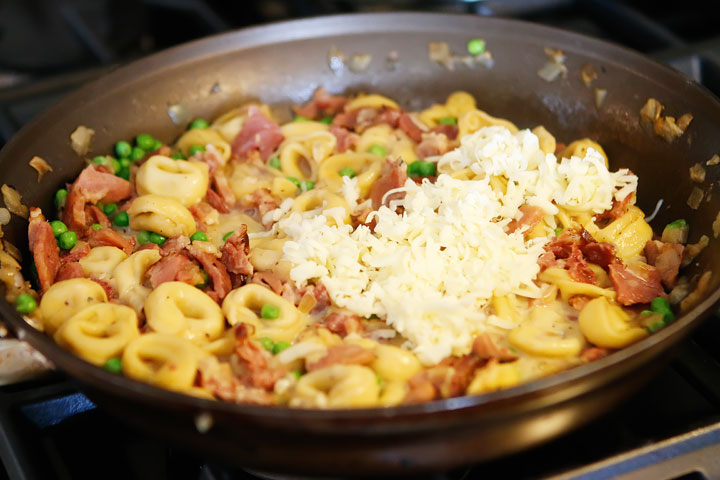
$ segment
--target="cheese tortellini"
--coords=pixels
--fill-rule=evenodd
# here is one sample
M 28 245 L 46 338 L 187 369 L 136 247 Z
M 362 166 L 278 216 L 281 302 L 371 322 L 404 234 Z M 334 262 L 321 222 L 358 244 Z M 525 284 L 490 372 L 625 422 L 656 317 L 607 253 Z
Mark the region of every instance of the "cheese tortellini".
M 195 221 L 189 210 L 181 203 L 173 198 L 152 194 L 138 196 L 132 203 L 128 210 L 130 227 L 139 231 L 145 230 L 155 232 L 167 237 L 182 235 L 191 236 L 197 229 Z
M 161 256 L 158 251 L 151 249 L 137 251 L 123 261 L 115 268 L 112 278 L 117 286 L 119 298 L 122 302 L 132 307 L 137 311 L 141 311 L 144 303 L 151 290 L 144 285 L 143 279 L 150 266 L 160 260 Z
M 94 275 L 101 278 L 105 278 L 111 276 L 115 268 L 124 260 L 129 256 L 124 251 L 116 247 L 110 246 L 99 246 L 91 249 L 89 253 L 78 262 L 82 268 L 84 274 L 89 276 Z
M 85 278 L 75 278 L 55 283 L 45 292 L 40 303 L 39 307 L 44 327 L 47 332 L 52 334 L 68 319 L 80 311 L 93 304 L 107 302 L 107 294 L 100 284 Z
M 377 404 L 380 391 L 375 375 L 372 370 L 366 367 L 355 365 L 342 365 L 338 364 L 327 368 L 308 373 L 300 378 L 295 388 L 295 392 L 290 401 L 290 405 L 295 407 L 346 408 L 355 408 L 370 407 Z
M 138 170 L 136 177 L 136 187 L 139 195 L 151 194 L 173 198 L 185 206 L 193 205 L 202 200 L 206 193 L 209 184 L 208 167 L 206 163 L 176 160 L 160 155 L 154 155 L 142 164 Z

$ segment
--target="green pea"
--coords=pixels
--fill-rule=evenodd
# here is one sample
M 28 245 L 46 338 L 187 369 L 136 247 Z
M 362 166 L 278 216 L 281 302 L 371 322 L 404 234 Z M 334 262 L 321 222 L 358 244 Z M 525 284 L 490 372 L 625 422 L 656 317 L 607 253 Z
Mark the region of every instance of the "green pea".
M 62 221 L 58 220 L 55 220 L 50 222 L 51 228 L 52 226 L 53 233 L 56 238 L 62 234 L 68 231 L 67 227 Z
M 16 300 L 16 309 L 19 313 L 26 314 L 31 314 L 37 307 L 37 303 L 35 299 L 31 295 L 25 294 L 20 294 Z
M 377 384 L 380 388 L 381 387 L 383 386 L 385 382 L 383 378 L 378 374 L 376 373 L 375 375 Z
M 167 239 L 167 237 L 155 232 L 151 232 L 149 238 L 150 242 L 154 243 L 160 246 L 164 244 Z
M 440 119 L 438 121 L 439 124 L 450 125 L 457 125 L 457 120 L 456 118 L 451 116 L 447 116 Z
M 315 182 L 309 180 L 301 182 L 301 190 L 306 191 L 312 190 L 314 188 L 315 184 Z
M 120 166 L 122 168 L 128 168 L 131 166 L 132 162 L 129 158 L 124 158 L 119 160 Z
M 105 214 L 105 215 L 110 216 L 114 214 L 117 211 L 118 207 L 116 203 L 108 203 L 107 205 L 106 203 L 102 209 Z
M 190 238 L 191 241 L 197 241 L 195 240 L 204 241 L 208 241 L 207 235 L 203 232 L 201 231 L 197 231 L 191 235 Z
M 209 281 L 209 277 L 207 273 L 203 270 L 201 272 L 203 276 L 204 279 L 202 283 L 195 285 L 198 288 L 203 288 L 208 285 Z
M 278 341 L 274 346 L 271 352 L 275 355 L 290 347 L 291 345 L 289 342 L 285 341 Z
M 368 150 L 368 152 L 378 156 L 385 157 L 387 154 L 386 148 L 384 146 L 377 144 L 371 146 Z
M 149 151 L 155 151 L 159 149 L 163 146 L 163 142 L 159 140 L 155 140 L 155 141 L 151 150 Z
M 137 136 L 135 142 L 136 146 L 144 150 L 152 150 L 156 141 L 152 135 L 146 133 L 142 133 Z
M 290 372 L 295 378 L 295 379 L 299 379 L 302 375 L 302 371 L 298 370 L 293 370 L 294 371 Z
M 91 225 L 91 228 L 96 231 L 101 229 L 104 228 L 101 224 L 96 224 L 98 223 Z
M 120 169 L 115 175 L 126 180 L 129 180 L 130 176 L 130 169 L 127 167 L 122 166 Z
M 296 122 L 304 122 L 309 120 L 309 119 L 303 116 L 297 116 L 291 121 Z
M 112 157 L 111 156 L 110 160 L 113 173 L 114 173 L 118 172 L 121 168 L 122 166 L 120 162 L 116 159 Z
M 231 232 L 228 232 L 222 237 L 223 241 L 227 241 L 235 232 L 233 231 L 229 231 Z
M 143 149 L 139 147 L 133 147 L 130 157 L 129 157 L 132 161 L 136 161 L 140 160 L 145 157 L 146 153 L 147 152 Z
M 177 160 L 186 160 L 186 159 L 185 155 L 181 152 L 179 151 L 171 154 L 170 158 Z
M 73 248 L 77 242 L 78 239 L 76 233 L 71 231 L 67 231 L 63 233 L 58 237 L 58 243 L 60 248 L 65 250 L 69 250 Z
M 653 333 L 658 331 L 664 327 L 666 326 L 666 324 L 664 320 L 660 320 L 647 327 L 647 328 L 650 333 Z
M 667 299 L 663 297 L 657 297 L 652 300 L 651 305 L 651 311 L 658 313 L 663 313 L 667 311 L 671 311 L 670 305 Z
M 66 189 L 60 189 L 55 193 L 54 203 L 57 208 L 60 208 L 64 206 L 68 193 Z
M 106 362 L 103 366 L 104 369 L 112 373 L 118 374 L 122 373 L 122 359 L 119 357 L 113 357 Z
M 118 157 L 122 158 L 126 158 L 130 156 L 132 152 L 132 146 L 126 141 L 118 141 L 115 146 L 115 151 Z
M 205 152 L 205 147 L 200 145 L 194 145 L 190 147 L 189 151 L 189 155 L 192 156 L 200 152 Z
M 280 315 L 280 311 L 279 307 L 269 304 L 264 304 L 261 309 L 261 318 L 266 319 L 277 319 Z
M 269 159 L 268 163 L 270 167 L 280 170 L 281 168 L 281 162 L 279 158 L 275 156 Z
M 321 119 L 320 118 L 320 123 L 326 124 L 328 125 L 332 124 L 333 120 L 333 117 L 329 116 L 326 116 Z
M 273 340 L 267 337 L 263 337 L 259 339 L 259 341 L 262 347 L 266 350 L 270 352 L 272 352 L 275 344 Z
M 476 38 L 469 41 L 467 45 L 467 49 L 470 54 L 474 56 L 480 55 L 480 54 L 484 53 L 485 49 L 485 41 L 478 38 Z
M 301 188 L 301 181 L 296 178 L 291 176 L 285 177 L 292 182 L 299 188 Z
M 688 225 L 686 220 L 684 219 L 680 219 L 672 222 L 667 225 L 666 228 L 682 228 L 687 226 Z
M 356 176 L 356 172 L 351 168 L 349 167 L 344 167 L 346 168 L 342 168 L 339 172 L 340 177 L 345 177 L 352 178 Z
M 104 156 L 95 156 L 92 161 L 92 162 L 96 164 L 100 164 L 104 165 L 108 162 L 106 162 L 106 157 Z
M 191 122 L 188 128 L 189 130 L 198 129 L 207 129 L 210 125 L 208 121 L 202 118 L 197 118 Z
M 151 233 L 147 231 L 142 231 L 137 234 L 136 239 L 138 244 L 141 245 L 146 243 L 150 243 L 150 237 Z
M 554 230 L 555 236 L 559 236 L 562 233 L 563 229 L 562 227 L 559 227 Z
M 129 225 L 129 217 L 128 212 L 124 211 L 119 213 L 114 217 L 113 222 L 116 226 L 123 227 L 125 227 Z
M 436 172 L 436 166 L 433 162 L 425 161 L 420 164 L 419 168 L 421 177 L 422 176 L 427 177 L 431 176 L 435 176 Z

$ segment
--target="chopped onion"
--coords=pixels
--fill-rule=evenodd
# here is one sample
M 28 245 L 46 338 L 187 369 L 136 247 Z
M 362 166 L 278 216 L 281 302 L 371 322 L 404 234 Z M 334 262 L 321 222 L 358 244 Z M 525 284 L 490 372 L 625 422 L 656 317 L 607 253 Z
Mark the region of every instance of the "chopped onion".
M 298 305 L 298 309 L 302 312 L 307 314 L 314 308 L 317 303 L 317 299 L 313 295 L 309 293 L 305 293 L 300 301 Z
M 696 305 L 710 288 L 710 280 L 712 275 L 712 271 L 705 271 L 698 281 L 696 288 L 686 297 L 680 302 L 680 308 L 683 313 Z
M 291 346 L 276 355 L 275 358 L 280 362 L 284 364 L 288 364 L 298 359 L 303 358 L 311 354 L 324 351 L 328 348 L 324 345 L 311 341 L 304 341 Z
M 720 164 L 720 157 L 718 154 L 714 154 L 706 163 L 707 166 L 712 166 Z
M 607 95 L 607 90 L 605 89 L 596 88 L 595 91 L 595 102 L 596 108 L 600 109 L 605 100 Z
M 690 178 L 693 182 L 700 183 L 705 181 L 706 174 L 705 170 L 700 163 L 695 163 L 689 170 Z
M 38 178 L 37 180 L 39 184 L 47 172 L 53 171 L 52 167 L 41 157 L 35 156 L 30 160 L 29 165 L 33 168 L 38 172 Z
M 22 198 L 19 192 L 6 184 L 3 184 L 0 189 L 2 192 L 4 204 L 10 212 L 16 215 L 26 219 L 29 217 L 29 211 L 28 207 L 22 204 Z
M 191 114 L 182 103 L 172 104 L 168 109 L 168 114 L 172 121 L 176 125 L 184 125 L 188 123 L 191 119 Z
M 7 241 L 3 241 L 3 245 L 6 252 L 19 262 L 22 262 L 22 254 L 20 250 L 13 244 Z
M 446 42 L 430 42 L 428 45 L 428 53 L 430 60 L 431 60 L 442 65 L 449 70 L 454 70 L 454 65 L 453 56 L 451 52 L 449 44 Z
M 704 196 L 704 191 L 697 187 L 694 187 L 687 201 L 688 206 L 695 210 L 697 210 Z
M 709 237 L 705 235 L 702 235 L 698 242 L 694 244 L 688 244 L 683 251 L 681 267 L 685 267 L 689 265 L 701 252 L 705 248 L 709 245 Z
M 95 131 L 82 125 L 80 125 L 73 131 L 70 137 L 71 141 L 72 149 L 79 155 L 84 155 L 88 152 L 90 145 L 92 139 L 95 133 Z
M 380 329 L 369 332 L 366 337 L 376 341 L 390 339 L 394 338 L 397 334 L 396 330 L 390 329 Z
M 720 235 L 720 210 L 712 224 L 712 227 L 714 238 L 718 238 Z
M 196 428 L 200 434 L 204 434 L 212 428 L 214 422 L 212 415 L 208 412 L 203 412 L 197 415 L 196 415 L 194 419 Z
M 345 66 L 346 57 L 344 52 L 334 46 L 332 46 L 329 51 L 328 58 L 328 63 L 330 68 L 334 73 L 338 74 L 342 72 Z
M 655 122 L 659 118 L 662 111 L 664 107 L 660 102 L 653 98 L 649 98 L 646 103 L 640 111 L 640 115 L 642 119 L 648 122 Z
M 675 305 L 679 304 L 690 292 L 690 285 L 688 280 L 686 276 L 682 276 L 678 278 L 678 279 L 676 284 L 668 295 L 668 300 L 670 304 Z
M 539 77 L 548 82 L 552 82 L 560 76 L 565 76 L 567 73 L 567 68 L 562 64 L 551 61 L 549 61 L 536 73 Z
M 586 63 L 581 70 L 581 77 L 585 85 L 589 87 L 594 80 L 598 77 L 597 71 L 592 63 Z
M 349 64 L 349 69 L 353 72 L 358 73 L 366 70 L 369 66 L 372 60 L 372 55 L 368 54 L 354 54 L 351 58 Z
M 674 116 L 659 117 L 654 123 L 653 126 L 654 133 L 662 138 L 667 142 L 670 143 L 683 134 L 684 131 L 676 124 Z
M 1 207 L 0 208 L 0 225 L 5 226 L 3 225 L 7 225 L 10 221 L 11 217 L 10 211 L 7 208 Z
M 677 125 L 682 131 L 684 133 L 690 124 L 693 119 L 693 115 L 689 113 L 686 113 L 681 116 L 677 121 Z

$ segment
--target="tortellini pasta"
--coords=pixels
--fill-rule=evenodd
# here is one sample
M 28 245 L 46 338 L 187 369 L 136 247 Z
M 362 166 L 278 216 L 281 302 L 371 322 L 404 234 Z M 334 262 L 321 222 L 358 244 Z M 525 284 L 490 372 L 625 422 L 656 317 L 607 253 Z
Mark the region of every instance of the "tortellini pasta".
M 252 325 L 255 329 L 255 335 L 260 338 L 265 337 L 269 338 L 276 342 L 281 341 L 291 342 L 306 327 L 308 320 L 307 316 L 299 311 L 292 303 L 268 289 L 258 284 L 249 284 L 232 291 L 227 295 L 222 305 L 222 309 L 231 325 L 236 325 L 242 322 Z M 279 317 L 272 319 L 262 318 L 259 313 L 264 305 L 270 305 L 279 309 Z
M 117 286 L 119 298 L 122 302 L 132 307 L 137 311 L 141 311 L 144 303 L 151 290 L 147 287 L 143 285 L 143 277 L 150 266 L 160 260 L 161 256 L 158 251 L 151 249 L 137 251 L 123 261 L 115 268 L 112 278 Z
M 652 229 L 644 219 L 644 213 L 637 207 L 631 206 L 625 214 L 602 229 L 589 229 L 596 240 L 612 243 L 616 247 L 618 256 L 623 259 L 629 259 L 640 254 L 643 250 L 648 241 L 652 239 L 653 234 Z
M 349 207 L 343 198 L 326 190 L 311 190 L 296 197 L 291 210 L 294 212 L 306 212 L 318 209 L 327 217 L 329 225 L 336 225 L 340 223 L 351 224 Z M 340 215 L 332 215 L 326 212 L 331 209 L 334 213 L 339 207 Z M 337 222 L 338 218 L 341 222 Z
M 180 336 L 195 342 L 203 343 L 214 340 L 222 334 L 225 324 L 223 313 L 219 306 L 205 293 L 191 285 L 181 282 L 165 282 L 153 290 L 148 296 L 144 304 L 144 308 L 148 326 L 155 332 Z
M 231 152 L 231 145 L 217 131 L 209 129 L 190 129 L 181 136 L 176 145 L 184 155 L 188 156 L 191 147 L 196 146 L 206 147 L 207 145 L 211 145 L 216 148 L 220 155 L 220 158 L 225 162 L 230 158 Z
M 327 368 L 308 373 L 300 378 L 297 383 L 294 394 L 290 400 L 290 405 L 297 407 L 345 408 L 355 408 L 370 407 L 377 404 L 380 391 L 375 375 L 371 369 L 357 365 L 342 365 L 338 364 Z
M 377 156 L 369 153 L 343 153 L 334 155 L 324 161 L 320 167 L 318 174 L 318 179 L 323 182 L 325 186 L 333 192 L 339 192 L 343 184 L 343 177 L 340 176 L 340 171 L 345 168 L 351 168 L 357 177 L 357 186 L 360 191 L 361 196 L 367 196 L 374 181 L 379 177 L 382 170 L 382 162 Z
M 611 303 L 603 296 L 590 301 L 581 311 L 578 321 L 581 331 L 589 341 L 598 346 L 609 348 L 622 348 L 647 336 L 647 330 L 631 321 L 630 316 L 617 305 Z
M 191 236 L 197 229 L 193 216 L 183 204 L 172 198 L 153 194 L 138 196 L 132 203 L 128 211 L 130 218 L 130 227 L 140 231 L 144 230 L 158 233 L 166 237 L 171 237 L 180 235 Z
M 533 355 L 552 357 L 568 357 L 577 356 L 585 345 L 585 339 L 577 324 L 568 319 L 549 307 L 536 307 L 530 313 L 530 317 L 510 332 L 508 339 L 511 344 L 524 351 Z
M 209 184 L 208 167 L 206 163 L 175 160 L 161 155 L 154 155 L 144 162 L 137 171 L 136 180 L 136 187 L 139 195 L 152 194 L 175 199 L 185 206 L 193 205 L 202 200 L 206 193 Z
M 62 324 L 55 334 L 55 338 L 58 343 L 91 363 L 100 366 L 112 358 L 120 356 L 128 343 L 139 336 L 138 321 L 135 311 L 131 308 L 126 306 L 108 303 L 96 303 L 81 310 Z
M 82 268 L 84 274 L 89 276 L 94 275 L 100 278 L 106 278 L 111 276 L 115 268 L 124 260 L 129 256 L 124 251 L 116 247 L 110 246 L 99 246 L 91 249 L 89 253 L 78 262 Z
M 107 302 L 107 294 L 100 284 L 85 278 L 75 278 L 58 282 L 51 286 L 42 297 L 39 307 L 44 327 L 47 332 L 52 334 L 68 319 L 85 308 L 94 304 Z
M 373 108 L 377 109 L 385 107 L 395 109 L 399 108 L 398 104 L 394 101 L 384 96 L 377 94 L 371 94 L 367 95 L 360 95 L 346 104 L 345 108 L 347 111 L 351 111 L 362 108 Z

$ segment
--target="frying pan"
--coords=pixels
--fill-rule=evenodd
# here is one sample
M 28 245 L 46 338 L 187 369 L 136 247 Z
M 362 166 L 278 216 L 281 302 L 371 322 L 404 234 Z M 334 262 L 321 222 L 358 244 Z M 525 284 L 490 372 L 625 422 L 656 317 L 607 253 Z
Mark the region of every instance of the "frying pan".
M 175 124 L 167 110 L 210 118 L 251 98 L 282 106 L 305 101 L 319 85 L 332 92 L 372 91 L 388 95 L 410 110 L 425 107 L 460 89 L 473 93 L 482 109 L 527 128 L 542 124 L 562 142 L 589 136 L 605 147 L 613 168 L 628 167 L 640 177 L 639 206 L 650 213 L 660 198 L 665 201 L 653 223 L 656 230 L 676 218 L 686 218 L 691 226 L 691 241 L 708 234 L 720 202 L 717 193 L 695 211 L 685 203 L 692 188 L 687 169 L 720 150 L 716 140 L 720 117 L 720 104 L 709 92 L 678 73 L 627 49 L 579 35 L 523 22 L 479 17 L 412 13 L 335 16 L 281 23 L 216 36 L 174 48 L 131 64 L 81 89 L 25 127 L 0 153 L 0 176 L 24 194 L 24 202 L 51 211 L 54 191 L 79 173 L 84 163 L 70 148 L 69 135 L 80 124 L 96 130 L 90 155 L 107 152 L 116 140 L 147 132 L 168 142 L 177 137 L 186 125 Z M 48 357 L 102 407 L 130 423 L 184 446 L 246 467 L 317 474 L 397 474 L 446 468 L 510 454 L 555 437 L 602 414 L 641 386 L 670 360 L 674 347 L 695 328 L 719 299 L 718 277 L 713 274 L 712 287 L 699 304 L 667 328 L 606 358 L 550 377 L 494 393 L 383 409 L 320 411 L 237 405 L 175 394 L 97 369 L 61 349 L 49 338 L 28 326 L 9 304 L 0 301 L 0 312 L 14 331 Z M 468 39 L 482 37 L 494 58 L 493 68 L 459 66 L 453 71 L 428 60 L 428 42 L 447 42 L 455 52 L 462 52 Z M 671 143 L 664 142 L 639 120 L 639 111 L 649 96 L 658 99 L 675 118 L 689 111 L 695 118 L 685 134 Z M 365 53 L 373 55 L 366 71 L 330 70 L 327 51 L 333 46 L 348 54 Z M 536 72 L 547 62 L 544 46 L 564 50 L 568 75 L 551 82 L 540 79 Z M 688 271 L 690 275 L 720 271 L 720 245 L 714 239 Z M 18 246 L 26 246 L 26 222 L 16 218 L 5 230 L 7 238 Z M 45 158 L 55 169 L 38 185 L 35 172 L 26 164 L 35 154 Z M 579 71 L 590 62 L 599 74 L 589 89 L 580 79 Z M 599 109 L 595 103 L 594 87 L 607 89 L 607 98 Z M 718 179 L 718 171 L 710 168 L 703 188 Z M 399 60 L 391 69 L 385 58 L 394 50 Z M 213 425 L 203 434 L 196 428 L 196 420 Z

